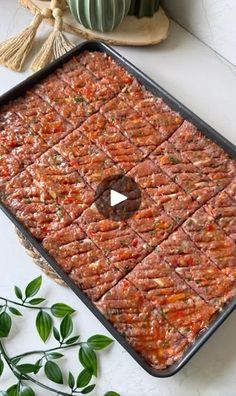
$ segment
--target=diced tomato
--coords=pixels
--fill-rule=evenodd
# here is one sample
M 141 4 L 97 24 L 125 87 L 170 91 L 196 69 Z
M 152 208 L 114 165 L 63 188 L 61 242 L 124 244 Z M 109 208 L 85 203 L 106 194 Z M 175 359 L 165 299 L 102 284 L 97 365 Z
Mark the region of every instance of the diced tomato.
M 161 157 L 160 160 L 160 165 L 166 165 L 164 164 L 168 163 L 168 156 L 165 155 Z
M 71 197 L 67 197 L 64 201 L 65 204 L 73 203 L 73 197 L 69 196 Z
M 138 243 L 138 240 L 137 239 L 133 239 L 131 243 L 133 247 L 136 247 Z
M 9 170 L 7 169 L 2 169 L 1 172 L 1 176 L 5 177 L 9 176 Z
M 71 160 L 70 162 L 72 167 L 76 169 L 78 168 L 78 164 L 76 160 Z
M 206 231 L 214 231 L 215 229 L 215 225 L 211 223 L 206 226 Z

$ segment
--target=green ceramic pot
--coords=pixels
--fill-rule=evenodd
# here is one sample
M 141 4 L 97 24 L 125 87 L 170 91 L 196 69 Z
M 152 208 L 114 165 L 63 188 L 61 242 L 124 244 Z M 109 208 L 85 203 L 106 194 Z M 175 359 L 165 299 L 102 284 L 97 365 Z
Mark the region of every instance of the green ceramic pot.
M 108 32 L 113 30 L 122 22 L 124 18 L 128 13 L 131 4 L 131 0 L 68 0 L 71 12 L 75 19 L 85 27 L 88 29 L 94 30 L 102 32 Z
M 160 4 L 160 0 L 131 0 L 131 4 L 129 12 L 129 15 L 134 15 L 138 17 L 138 18 L 147 17 L 152 17 L 154 14 L 158 9 Z

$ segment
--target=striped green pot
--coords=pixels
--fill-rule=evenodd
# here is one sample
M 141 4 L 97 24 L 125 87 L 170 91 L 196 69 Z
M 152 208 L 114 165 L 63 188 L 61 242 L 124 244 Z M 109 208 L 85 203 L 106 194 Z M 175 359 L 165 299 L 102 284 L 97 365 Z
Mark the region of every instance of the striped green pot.
M 152 17 L 157 10 L 159 9 L 160 1 L 161 0 L 131 0 L 131 4 L 129 12 L 129 15 L 134 15 L 138 17 L 138 18 L 147 17 Z
M 108 32 L 113 30 L 122 22 L 124 18 L 128 13 L 131 4 L 131 0 L 68 0 L 71 12 L 75 19 L 86 28 L 102 32 Z

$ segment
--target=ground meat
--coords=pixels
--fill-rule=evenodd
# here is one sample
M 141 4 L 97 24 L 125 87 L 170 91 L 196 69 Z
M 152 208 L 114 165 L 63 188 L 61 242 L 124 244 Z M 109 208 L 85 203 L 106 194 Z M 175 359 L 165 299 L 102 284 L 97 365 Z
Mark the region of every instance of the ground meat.
M 121 271 L 125 274 L 127 273 L 139 262 L 147 255 L 150 249 L 144 241 L 123 221 L 115 221 L 108 219 L 104 219 L 94 206 L 88 209 L 87 209 L 77 221 L 79 225 L 83 228 L 86 233 L 104 253 L 108 260 L 112 263 Z
M 134 179 L 147 194 L 155 200 L 157 207 L 175 198 L 180 195 L 181 197 L 183 194 L 183 190 L 165 174 L 161 170 L 161 169 L 150 160 L 146 160 L 141 163 L 131 170 L 128 175 L 134 178 Z
M 227 235 L 229 235 L 236 243 L 236 203 L 225 191 L 221 192 L 215 197 L 210 200 L 205 207 L 206 211 L 211 215 L 212 215 L 217 224 L 224 230 Z
M 77 127 L 83 123 L 87 117 L 94 113 L 94 109 L 87 105 L 85 101 L 81 96 L 77 95 L 75 91 L 69 86 L 60 79 L 54 76 L 47 79 L 41 84 L 35 88 L 35 92 L 51 105 L 60 115 L 64 119 L 66 120 L 75 127 Z
M 234 201 L 235 203 L 236 201 L 236 177 L 227 187 L 225 190 L 225 191 Z
M 17 100 L 15 103 L 15 109 L 17 113 L 24 121 L 27 126 L 32 130 L 39 135 L 40 135 L 43 140 L 51 146 L 67 135 L 72 130 L 72 126 L 66 121 L 50 106 L 37 95 L 29 91 L 26 96 Z
M 17 174 L 22 170 L 22 166 L 13 155 L 8 153 L 2 154 L 0 152 L 0 191 L 3 189 L 7 181 L 9 181 L 13 176 Z M 1 148 L 2 153 L 4 152 L 4 148 Z
M 200 296 L 206 301 L 218 307 L 220 307 L 232 297 L 235 285 L 234 278 L 226 275 L 203 253 L 200 251 L 183 230 L 180 227 L 176 232 L 172 233 L 169 238 L 159 245 L 157 249 L 160 257 L 167 262 L 186 283 Z
M 207 255 L 225 274 L 234 276 L 234 279 L 236 276 L 236 248 L 235 244 L 231 238 L 227 236 L 223 230 L 221 230 L 214 220 L 212 216 L 208 215 L 204 208 L 200 208 L 196 213 L 183 224 L 183 227 L 186 232 L 199 248 L 203 250 Z
M 236 174 L 236 161 L 230 159 L 228 155 L 217 145 L 215 143 L 208 139 L 189 122 L 185 121 L 181 127 L 176 131 L 170 139 L 170 141 L 175 147 L 181 151 L 182 155 L 192 162 L 197 167 L 198 167 L 201 173 L 206 175 L 218 185 L 220 189 L 224 188 L 228 184 Z
M 43 240 L 43 246 L 75 283 L 82 290 L 94 301 L 98 299 L 108 290 L 117 283 L 122 276 L 121 272 L 115 267 L 109 264 L 105 258 L 101 250 L 97 248 L 95 244 L 91 241 L 77 224 L 73 224 L 68 227 L 61 230 L 48 237 Z
M 160 144 L 165 140 L 165 136 L 161 133 L 156 131 L 154 127 L 143 119 L 142 115 L 137 112 L 130 107 L 123 101 L 119 98 L 115 98 L 102 107 L 100 110 L 105 116 L 106 118 L 120 129 L 122 133 L 124 133 L 131 142 L 143 151 L 145 155 L 149 154 L 156 146 Z
M 139 235 L 152 247 L 156 246 L 164 239 L 173 232 L 173 230 L 177 225 L 173 219 L 165 213 L 165 212 L 162 208 L 158 208 L 154 201 L 148 196 L 144 194 L 142 195 L 142 199 L 140 207 L 127 221 L 131 228 Z M 135 207 L 132 204 L 131 207 Z
M 122 133 L 105 118 L 102 114 L 96 114 L 91 117 L 84 123 L 80 129 L 92 142 L 97 144 L 106 154 L 126 172 L 133 168 L 136 164 L 140 162 L 145 155 L 133 145 Z
M 207 175 L 201 174 L 198 168 L 191 163 L 187 158 L 182 156 L 180 152 L 179 153 L 170 142 L 166 142 L 161 145 L 151 154 L 150 158 L 163 169 L 164 172 L 168 174 L 170 178 L 183 188 L 186 193 L 191 195 L 192 198 L 200 203 L 204 203 L 208 200 L 220 189 L 218 185 L 213 181 L 209 179 Z
M 134 79 L 130 74 L 125 71 L 123 67 L 119 66 L 109 55 L 102 53 L 96 52 L 88 52 L 86 51 L 77 57 L 78 61 L 86 67 L 97 79 L 101 80 L 102 84 L 108 85 L 112 89 L 114 93 L 118 93 L 125 87 L 130 85 Z
M 128 280 L 122 280 L 116 286 L 106 293 L 102 299 L 96 305 L 97 307 L 114 326 L 124 336 L 134 349 L 142 355 L 146 361 L 154 367 L 160 369 L 172 364 L 182 355 L 188 344 L 185 338 L 175 331 L 153 306 L 144 298 L 143 294 L 138 291 Z
M 44 152 L 48 149 L 48 145 L 42 138 L 25 126 L 25 122 L 20 117 L 15 114 L 13 114 L 8 117 L 8 122 L 0 122 L 0 144 L 6 148 L 8 152 L 11 152 L 18 161 L 23 167 L 28 165 L 32 163 Z
M 147 363 L 159 371 L 179 362 L 187 348 L 211 323 L 217 313 L 236 296 L 236 162 L 226 152 L 173 109 L 161 97 L 155 97 L 109 55 L 98 51 L 86 51 L 66 62 L 22 96 L 1 107 L 0 112 L 0 201 L 42 245 L 69 278 L 97 307 Z M 127 195 L 127 208 L 121 205 L 120 214 L 131 214 L 127 220 L 115 220 L 99 213 L 96 206 L 102 182 L 109 177 L 116 178 L 112 188 Z M 122 189 L 123 176 L 128 176 L 140 186 L 136 191 Z M 110 190 L 103 192 L 107 199 Z
M 6 185 L 6 196 L 4 202 L 9 209 L 13 212 L 21 223 L 39 240 L 41 240 L 49 234 L 68 225 L 72 220 L 62 207 L 56 203 L 50 195 L 45 189 L 40 187 L 26 170 L 19 175 L 9 181 Z
M 143 292 L 145 297 L 160 311 L 161 315 L 165 318 L 177 329 L 191 341 L 196 337 L 197 333 L 208 325 L 210 317 L 215 311 L 215 308 L 210 308 L 198 296 L 196 292 L 189 288 L 186 284 L 166 262 L 156 253 L 151 253 L 148 257 L 143 260 L 141 264 L 137 265 L 133 271 L 127 277 L 135 286 Z M 197 310 L 197 314 L 200 320 L 196 324 L 194 316 L 195 310 Z
M 113 176 L 117 175 L 121 173 L 121 169 L 102 151 L 95 145 L 90 142 L 85 136 L 83 136 L 79 130 L 76 130 L 68 136 L 55 147 L 55 148 L 65 159 L 69 161 L 73 168 L 77 170 L 84 178 L 87 183 L 93 188 L 96 189 L 99 184 L 107 177 Z
M 58 152 L 51 148 L 48 152 L 41 156 L 39 160 L 35 162 L 35 164 L 28 168 L 28 170 L 32 176 L 39 184 L 42 188 L 47 189 L 51 197 L 57 201 L 67 212 L 74 221 L 94 200 L 94 192 L 84 181 L 77 171 L 67 162 L 63 158 Z
M 161 98 L 157 98 L 149 92 L 139 85 L 135 83 L 130 87 L 122 94 L 122 98 L 127 102 L 127 104 L 133 108 L 144 117 L 144 119 L 154 126 L 157 131 L 166 139 L 179 127 L 180 127 L 183 122 L 183 119 L 180 114 L 170 109 L 170 108 Z

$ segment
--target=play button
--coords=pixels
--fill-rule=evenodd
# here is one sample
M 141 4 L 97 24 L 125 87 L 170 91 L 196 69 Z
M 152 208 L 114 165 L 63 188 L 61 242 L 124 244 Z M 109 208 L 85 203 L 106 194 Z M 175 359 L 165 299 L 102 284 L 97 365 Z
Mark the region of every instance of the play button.
M 111 190 L 110 193 L 110 204 L 112 207 L 117 205 L 127 200 L 127 196 L 125 196 L 125 195 L 118 192 L 114 190 Z
M 130 177 L 122 175 L 118 175 L 104 179 L 102 183 L 98 187 L 96 191 L 95 198 L 95 203 L 97 208 L 100 213 L 105 218 L 109 218 L 116 221 L 128 219 L 139 209 L 141 201 L 141 192 L 139 187 L 137 183 Z

